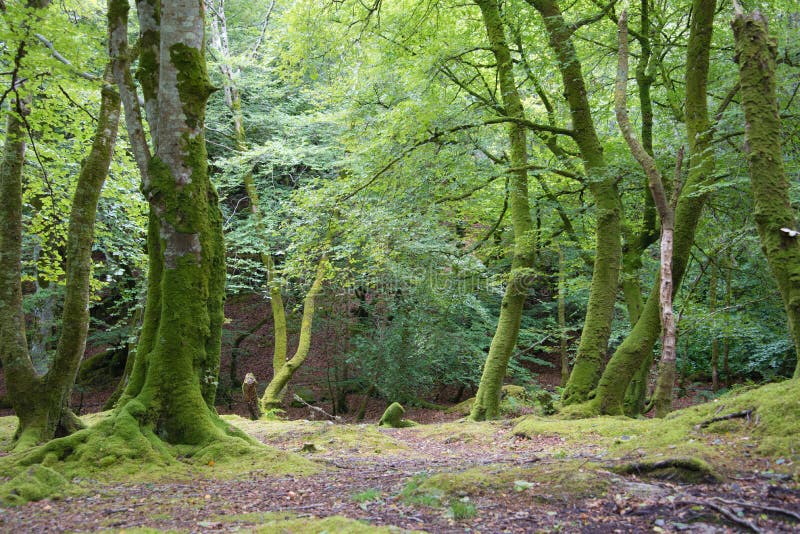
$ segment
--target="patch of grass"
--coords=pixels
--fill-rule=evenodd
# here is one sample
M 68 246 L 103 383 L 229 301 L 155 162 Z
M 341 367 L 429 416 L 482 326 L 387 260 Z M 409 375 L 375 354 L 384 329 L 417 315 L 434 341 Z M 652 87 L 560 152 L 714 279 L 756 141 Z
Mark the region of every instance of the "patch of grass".
M 756 452 L 767 458 L 785 458 L 793 461 L 776 468 L 799 478 L 800 449 L 797 445 L 797 437 L 800 433 L 800 380 L 789 380 L 744 391 L 733 391 L 710 402 L 674 412 L 663 419 L 633 419 L 625 417 L 599 417 L 571 420 L 526 417 L 514 427 L 513 433 L 524 436 L 558 435 L 577 450 L 605 454 L 610 460 L 644 456 L 641 461 L 655 461 L 670 458 L 696 458 L 721 470 L 741 460 L 745 453 Z M 738 417 L 711 423 L 713 418 L 750 411 L 749 417 Z
M 451 500 L 449 505 L 448 516 L 449 516 L 456 521 L 459 521 L 471 519 L 477 516 L 477 510 L 474 504 L 469 501 L 469 497 L 465 497 L 455 500 Z
M 540 462 L 529 467 L 511 467 L 504 465 L 485 465 L 457 472 L 435 474 L 420 482 L 414 491 L 418 494 L 435 494 L 457 498 L 467 495 L 479 495 L 487 492 L 530 491 L 536 499 L 546 503 L 555 501 L 559 502 L 603 496 L 613 484 L 615 475 L 599 469 L 598 465 L 585 462 L 571 461 Z
M 361 503 L 380 500 L 382 493 L 380 490 L 374 488 L 370 488 L 361 492 L 353 494 L 351 497 L 354 502 Z
M 429 475 L 424 474 L 416 474 L 406 484 L 401 491 L 399 496 L 404 503 L 412 505 L 420 505 L 433 508 L 441 506 L 443 493 L 440 489 L 433 487 L 424 487 Z
M 318 534 L 324 532 L 330 534 L 386 534 L 411 533 L 415 531 L 408 531 L 392 526 L 374 526 L 362 521 L 354 520 L 340 516 L 332 516 L 324 518 L 311 517 L 269 521 L 256 527 L 254 532 L 261 534 Z

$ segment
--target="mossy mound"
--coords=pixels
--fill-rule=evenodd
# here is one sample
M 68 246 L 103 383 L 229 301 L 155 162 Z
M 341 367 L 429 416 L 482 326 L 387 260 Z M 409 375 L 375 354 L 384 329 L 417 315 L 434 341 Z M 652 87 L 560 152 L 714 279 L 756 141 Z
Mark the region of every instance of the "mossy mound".
M 233 523 L 245 523 L 248 527 L 248 531 L 265 534 L 316 534 L 320 533 L 387 534 L 413 533 L 418 531 L 410 531 L 391 526 L 374 526 L 362 521 L 353 520 L 342 516 L 331 516 L 323 518 L 313 517 L 299 517 L 295 514 L 290 512 L 268 512 L 266 513 L 257 513 L 221 516 L 217 518 L 220 522 Z
M 19 505 L 30 501 L 34 501 L 61 496 L 68 485 L 68 481 L 58 472 L 50 468 L 36 464 L 28 467 L 20 472 L 10 480 L 0 486 L 0 502 L 9 505 Z
M 405 410 L 401 404 L 394 402 L 386 409 L 379 421 L 378 426 L 384 426 L 392 428 L 405 428 L 417 426 L 417 423 L 411 420 L 403 419 L 403 415 L 405 414 Z
M 594 452 L 602 451 L 610 459 L 616 458 L 620 461 L 633 456 L 640 462 L 674 459 L 692 459 L 709 464 L 713 472 L 726 470 L 733 460 L 740 461 L 745 452 L 753 451 L 767 457 L 786 459 L 784 470 L 791 470 L 800 460 L 796 436 L 800 434 L 800 380 L 790 380 L 739 393 L 730 393 L 714 401 L 674 412 L 664 419 L 632 419 L 624 417 L 595 417 L 586 419 L 568 420 L 527 417 L 515 426 L 514 433 L 521 436 L 558 435 L 577 449 L 593 448 Z M 794 468 L 793 476 L 798 476 L 797 468 Z
M 499 421 L 489 421 L 475 422 L 467 420 L 460 420 L 454 422 L 420 425 L 411 429 L 411 433 L 426 438 L 439 440 L 445 443 L 463 443 L 484 444 L 488 446 L 495 444 L 499 439 L 510 437 L 509 428 L 509 422 Z
M 202 446 L 168 445 L 141 427 L 128 411 L 109 417 L 97 417 L 98 421 L 94 426 L 71 435 L 22 452 L 0 458 L 0 476 L 24 479 L 29 469 L 45 469 L 44 474 L 55 473 L 62 481 L 92 479 L 104 482 L 150 482 L 168 478 L 172 480 L 186 480 L 194 478 L 228 479 L 258 471 L 275 475 L 288 473 L 303 475 L 318 472 L 322 467 L 301 456 L 259 444 L 236 428 L 229 427 L 217 438 Z M 49 495 L 29 491 L 25 500 L 36 500 Z
M 544 503 L 569 502 L 578 499 L 595 498 L 603 496 L 613 484 L 616 477 L 611 473 L 598 468 L 596 464 L 574 461 L 562 461 L 558 462 L 543 462 L 524 467 L 493 466 L 489 465 L 471 468 L 464 471 L 447 473 L 438 473 L 418 482 L 410 492 L 415 496 L 429 495 L 441 501 L 450 498 L 481 494 L 489 492 L 527 492 L 537 500 Z
M 337 451 L 356 452 L 360 454 L 380 454 L 387 451 L 405 450 L 407 447 L 401 442 L 383 432 L 373 425 L 365 424 L 352 425 L 346 424 L 335 424 L 329 421 L 311 421 L 305 420 L 283 421 L 251 420 L 227 414 L 223 419 L 264 443 L 277 444 L 294 449 L 298 449 L 307 443 L 312 443 L 323 451 Z

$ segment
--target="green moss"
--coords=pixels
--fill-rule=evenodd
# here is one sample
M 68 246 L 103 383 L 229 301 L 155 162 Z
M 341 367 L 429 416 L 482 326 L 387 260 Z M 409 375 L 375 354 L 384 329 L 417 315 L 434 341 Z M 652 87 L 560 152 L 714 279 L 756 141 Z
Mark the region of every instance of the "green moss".
M 304 420 L 286 421 L 268 421 L 263 419 L 255 421 L 232 415 L 225 415 L 222 420 L 227 421 L 259 440 L 269 444 L 279 444 L 282 448 L 299 449 L 304 443 L 313 443 L 329 453 L 342 452 L 357 452 L 361 454 L 380 454 L 387 451 L 403 451 L 407 448 L 403 443 L 372 425 L 365 424 L 351 425 L 334 424 L 327 421 L 308 421 Z
M 393 428 L 405 428 L 415 426 L 418 424 L 417 423 L 402 418 L 406 410 L 399 403 L 394 402 L 386 409 L 378 424 L 380 426 L 385 426 Z
M 177 70 L 177 85 L 184 112 L 186 116 L 188 126 L 193 129 L 202 127 L 204 118 L 203 110 L 207 99 L 214 89 L 209 80 L 202 49 L 188 46 L 181 43 L 176 43 L 170 47 L 170 60 Z
M 441 473 L 433 475 L 419 483 L 410 493 L 414 495 L 435 494 L 443 497 L 460 497 L 466 495 L 476 495 L 493 492 L 531 491 L 536 499 L 543 502 L 564 501 L 603 496 L 611 486 L 614 478 L 609 472 L 597 469 L 596 464 L 574 461 L 560 461 L 558 462 L 542 462 L 529 467 L 509 467 L 505 465 L 493 466 L 489 465 L 472 468 L 461 472 Z
M 555 420 L 531 416 L 521 421 L 514 429 L 514 433 L 522 436 L 555 435 L 563 439 L 565 444 L 583 452 L 602 453 L 612 461 L 621 461 L 629 455 L 635 455 L 642 461 L 659 461 L 671 458 L 690 458 L 710 464 L 712 470 L 725 471 L 742 460 L 743 450 L 755 452 L 769 458 L 799 458 L 795 437 L 800 434 L 800 381 L 788 380 L 741 393 L 723 396 L 716 401 L 674 412 L 663 420 L 641 419 L 608 416 L 576 420 Z M 748 411 L 752 412 L 749 418 L 742 417 L 703 425 L 716 417 Z
M 500 393 L 499 414 L 503 417 L 515 417 L 526 414 L 532 413 L 535 408 L 535 400 L 524 387 L 516 385 L 503 385 Z M 466 416 L 470 414 L 475 401 L 475 397 L 465 400 L 447 409 L 447 413 L 455 413 Z
M 11 505 L 17 505 L 32 501 L 58 497 L 62 495 L 68 484 L 67 480 L 59 473 L 48 467 L 38 465 L 33 465 L 22 471 L 9 481 L 0 486 L 0 502 Z
M 308 517 L 299 518 L 293 512 L 266 512 L 217 516 L 214 521 L 229 523 L 244 523 L 253 527 L 252 532 L 275 534 L 316 534 L 324 532 L 331 533 L 381 534 L 413 532 L 393 527 L 376 527 L 364 522 L 354 520 L 339 516 L 331 516 L 326 518 Z
M 350 519 L 340 516 L 332 516 L 324 518 L 318 518 L 314 517 L 273 521 L 267 523 L 256 528 L 254 532 L 266 534 L 318 534 L 324 532 L 328 533 L 355 534 L 389 534 L 405 532 L 411 532 L 396 527 L 374 526 L 364 522 Z

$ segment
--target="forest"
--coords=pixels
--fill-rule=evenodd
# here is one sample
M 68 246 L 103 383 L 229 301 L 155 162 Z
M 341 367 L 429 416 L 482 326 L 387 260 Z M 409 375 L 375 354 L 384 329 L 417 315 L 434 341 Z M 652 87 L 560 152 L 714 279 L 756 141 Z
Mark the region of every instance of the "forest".
M 800 6 L 793 0 L 87 0 L 0 0 L 0 532 L 795 532 L 800 522 Z

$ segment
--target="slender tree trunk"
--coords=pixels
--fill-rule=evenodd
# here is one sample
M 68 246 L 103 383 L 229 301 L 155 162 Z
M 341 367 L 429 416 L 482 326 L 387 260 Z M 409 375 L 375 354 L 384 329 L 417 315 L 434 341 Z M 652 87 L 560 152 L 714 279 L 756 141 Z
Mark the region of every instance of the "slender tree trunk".
M 511 156 L 511 166 L 515 169 L 509 180 L 509 196 L 514 239 L 514 249 L 510 275 L 502 301 L 497 325 L 484 366 L 476 398 L 471 410 L 470 418 L 475 421 L 496 418 L 499 414 L 499 404 L 502 385 L 510 358 L 517 342 L 523 308 L 534 266 L 536 246 L 536 236 L 531 216 L 528 196 L 527 155 L 526 129 L 513 121 L 507 127 Z M 509 117 L 524 119 L 524 108 L 515 83 L 512 60 L 497 0 L 476 0 L 481 11 L 487 36 L 497 63 L 497 73 L 505 112 Z
M 775 87 L 775 60 L 777 45 L 769 35 L 766 18 L 757 10 L 748 15 L 744 14 L 738 2 L 734 2 L 735 16 L 732 23 L 740 75 L 740 91 L 745 117 L 745 150 L 749 165 L 756 223 L 763 249 L 783 300 L 788 319 L 790 333 L 794 341 L 796 354 L 800 355 L 800 237 L 797 233 L 797 218 L 789 198 L 789 186 L 783 166 L 781 127 Z M 800 379 L 800 356 L 793 376 Z
M 732 276 L 734 264 L 733 254 L 726 260 L 726 280 L 725 293 L 726 325 L 726 333 L 723 340 L 722 357 L 722 371 L 724 378 L 724 383 L 726 387 L 730 387 L 732 380 L 729 365 L 730 337 L 728 333 L 730 327 L 728 315 L 727 314 L 731 308 L 733 298 L 732 285 Z
M 556 54 L 571 115 L 574 138 L 579 148 L 596 206 L 596 228 L 595 257 L 590 293 L 584 325 L 573 369 L 562 399 L 566 405 L 586 401 L 596 386 L 605 362 L 619 282 L 621 254 L 621 228 L 620 199 L 613 177 L 604 176 L 606 171 L 602 148 L 597 136 L 589 105 L 581 64 L 571 39 L 572 33 L 555 0 L 526 0 L 541 14 L 548 34 L 550 47 Z
M 69 408 L 69 399 L 80 362 L 84 352 L 89 320 L 89 303 L 91 268 L 91 254 L 97 203 L 107 174 L 116 137 L 119 118 L 119 98 L 112 84 L 104 84 L 96 134 L 92 146 L 79 174 L 69 219 L 66 260 L 66 287 L 61 333 L 52 364 L 45 374 L 41 375 L 34 370 L 27 348 L 20 278 L 21 274 L 22 190 L 21 184 L 25 150 L 24 133 L 20 117 L 26 113 L 23 102 L 17 103 L 16 114 L 9 114 L 5 149 L 0 174 L 0 194 L 6 204 L 2 210 L 0 268 L 3 274 L 0 284 L 0 354 L 3 358 L 10 399 L 18 417 L 19 425 L 15 434 L 15 450 L 24 449 L 59 436 L 68 435 L 83 426 Z M 24 56 L 25 39 L 20 42 L 20 61 Z M 46 7 L 47 1 L 29 4 L 36 8 Z
M 568 381 L 570 369 L 569 364 L 569 357 L 567 349 L 566 314 L 565 296 L 566 292 L 566 268 L 563 248 L 558 246 L 559 265 L 558 286 L 558 308 L 557 313 L 558 317 L 559 337 L 559 350 L 561 366 L 561 386 L 564 387 Z
M 272 410 L 280 407 L 286 386 L 295 372 L 304 362 L 309 354 L 316 299 L 321 291 L 328 265 L 327 259 L 323 257 L 319 262 L 315 279 L 304 300 L 300 334 L 297 348 L 291 359 L 287 361 L 278 369 L 269 383 L 261 399 L 261 404 L 264 411 Z
M 719 341 L 716 332 L 711 342 L 711 355 L 710 360 L 712 380 L 712 391 L 716 393 L 719 389 Z M 716 262 L 711 269 L 711 274 L 709 290 L 709 311 L 712 315 L 716 312 L 717 306 L 717 290 L 719 266 Z
M 686 183 L 679 198 L 675 211 L 675 227 L 672 268 L 673 282 L 673 294 L 679 287 L 687 264 L 697 225 L 708 194 L 701 189 L 712 179 L 714 163 L 711 147 L 712 133 L 707 110 L 707 83 L 710 43 L 713 30 L 713 19 L 716 7 L 716 0 L 694 0 L 689 40 L 687 50 L 686 85 L 686 122 L 690 161 Z M 639 320 L 611 358 L 598 384 L 595 408 L 605 414 L 622 414 L 625 394 L 633 376 L 652 360 L 652 351 L 661 330 L 659 307 L 659 286 L 657 282 L 646 302 Z

